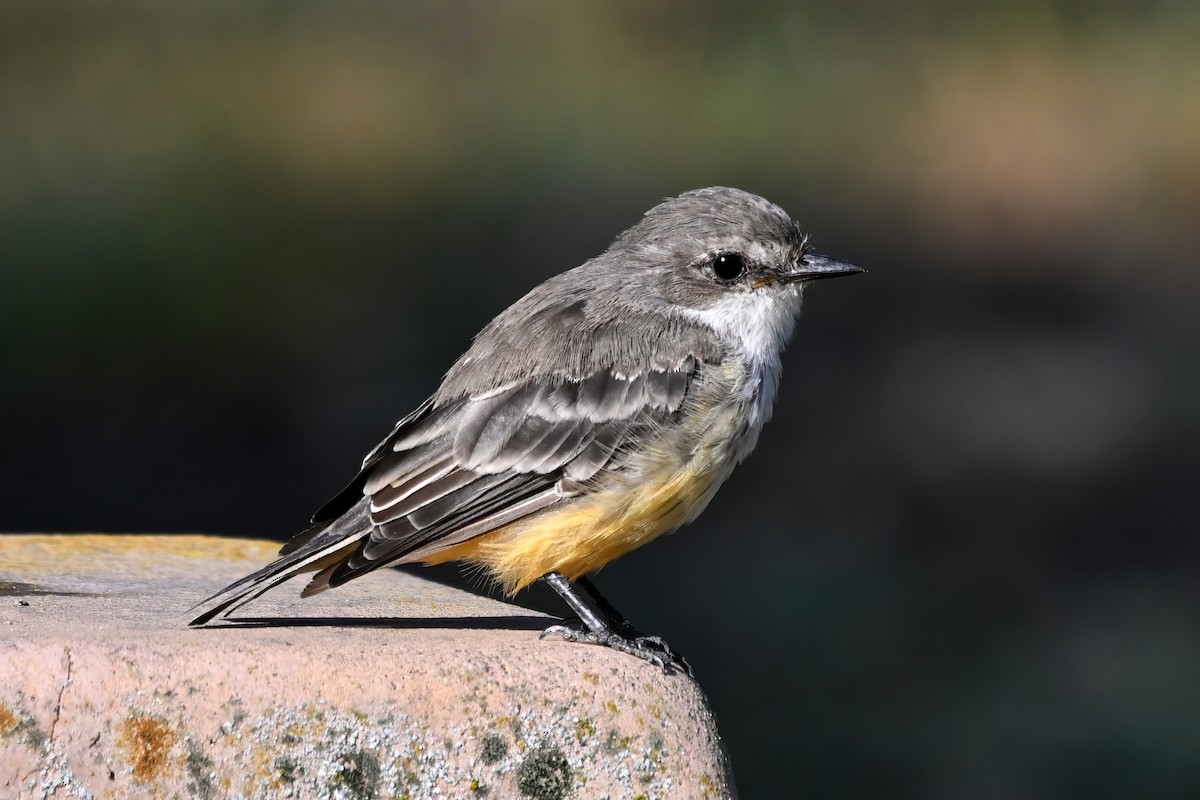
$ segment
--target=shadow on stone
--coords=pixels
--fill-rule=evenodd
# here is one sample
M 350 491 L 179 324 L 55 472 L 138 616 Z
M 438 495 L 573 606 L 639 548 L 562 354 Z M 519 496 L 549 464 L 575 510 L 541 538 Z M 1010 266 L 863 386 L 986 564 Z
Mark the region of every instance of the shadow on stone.
M 216 629 L 258 627 L 343 627 L 409 629 L 502 630 L 542 630 L 558 620 L 541 616 L 479 616 L 475 617 L 414 617 L 410 618 L 390 617 L 238 617 L 206 625 L 204 629 Z

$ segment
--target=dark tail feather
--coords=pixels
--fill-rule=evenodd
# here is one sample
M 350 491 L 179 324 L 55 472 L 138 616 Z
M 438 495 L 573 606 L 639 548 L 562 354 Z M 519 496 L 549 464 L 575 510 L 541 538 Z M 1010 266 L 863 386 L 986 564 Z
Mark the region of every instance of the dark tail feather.
M 201 608 L 206 609 L 189 622 L 189 626 L 201 626 L 236 609 L 297 574 L 311 570 L 314 563 L 335 553 L 368 534 L 371 528 L 367 498 L 363 498 L 339 518 L 322 526 L 315 525 L 299 534 L 281 550 L 281 557 L 259 570 L 231 584 L 189 610 L 190 614 Z
M 213 620 L 219 616 L 223 618 L 244 604 L 248 603 L 292 577 L 292 573 L 277 575 L 265 574 L 268 570 L 262 570 L 250 577 L 263 575 L 262 582 L 251 585 L 242 592 L 229 596 L 189 622 L 189 626 L 196 627 L 202 626 Z M 190 610 L 193 611 L 225 593 L 222 591 Z

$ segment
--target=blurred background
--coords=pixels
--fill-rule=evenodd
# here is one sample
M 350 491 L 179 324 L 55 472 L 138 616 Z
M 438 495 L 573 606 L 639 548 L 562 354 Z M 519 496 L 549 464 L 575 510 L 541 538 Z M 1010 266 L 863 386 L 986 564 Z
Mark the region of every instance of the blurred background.
M 1200 370 L 1200 5 L 1191 2 L 793 3 L 311 3 L 179 4 L 10 1 L 0 9 L 0 310 L 2 528 L 11 531 L 199 531 L 284 539 L 352 475 L 363 454 L 428 393 L 481 325 L 538 282 L 594 255 L 659 198 L 712 183 L 745 187 L 781 204 L 811 230 L 819 250 L 869 267 L 869 276 L 815 285 L 788 356 L 778 410 L 759 446 L 698 523 L 606 568 L 596 581 L 631 619 L 688 654 L 713 702 L 744 797 L 1119 798 L 1200 796 Z

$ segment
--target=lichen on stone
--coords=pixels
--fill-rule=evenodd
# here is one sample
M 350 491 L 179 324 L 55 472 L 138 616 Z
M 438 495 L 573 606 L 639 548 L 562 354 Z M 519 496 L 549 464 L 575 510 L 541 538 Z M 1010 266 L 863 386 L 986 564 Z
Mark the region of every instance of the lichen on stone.
M 118 740 L 129 759 L 135 780 L 140 783 L 149 783 L 158 781 L 170 765 L 169 753 L 178 738 L 176 732 L 163 720 L 155 716 L 141 712 L 133 712 L 122 721 L 119 731 Z
M 568 796 L 573 784 L 571 767 L 564 753 L 556 747 L 540 747 L 532 752 L 522 761 L 517 771 L 517 788 L 521 794 L 534 800 L 562 800 Z
M 372 800 L 376 795 L 381 774 L 379 760 L 367 750 L 358 750 L 344 754 L 339 758 L 340 770 L 334 774 L 330 781 L 333 786 L 345 787 L 356 800 Z
M 480 758 L 485 765 L 492 765 L 504 759 L 508 752 L 508 744 L 501 736 L 493 734 L 484 738 L 481 743 L 481 747 Z

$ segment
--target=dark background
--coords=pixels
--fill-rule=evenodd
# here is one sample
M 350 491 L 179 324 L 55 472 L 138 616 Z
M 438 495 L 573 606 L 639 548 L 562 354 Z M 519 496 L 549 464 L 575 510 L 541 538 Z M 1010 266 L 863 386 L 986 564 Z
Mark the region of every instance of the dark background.
M 588 259 L 661 197 L 712 183 L 740 186 L 779 202 L 812 232 L 820 250 L 869 267 L 869 276 L 814 286 L 789 355 L 775 421 L 701 521 L 603 570 L 597 582 L 632 619 L 689 654 L 718 714 L 744 797 L 1115 798 L 1200 796 L 1200 596 L 1197 250 L 1200 232 L 1200 5 L 1188 2 L 857 3 L 819 4 L 360 3 L 142 4 L 7 2 L 0 11 L 0 318 L 3 530 L 204 531 L 285 539 L 353 473 L 361 456 L 427 393 L 481 325 L 540 280 Z

